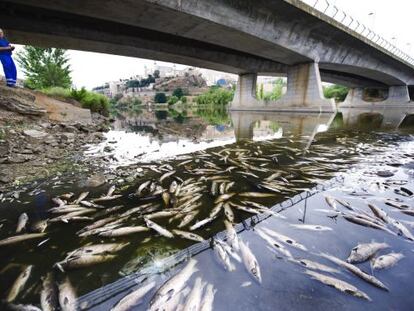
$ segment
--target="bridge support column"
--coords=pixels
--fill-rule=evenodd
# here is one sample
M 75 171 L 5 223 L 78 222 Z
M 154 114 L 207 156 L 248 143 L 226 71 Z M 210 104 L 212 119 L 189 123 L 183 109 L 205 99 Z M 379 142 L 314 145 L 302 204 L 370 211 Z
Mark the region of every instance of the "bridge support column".
M 362 88 L 355 88 L 350 90 L 346 99 L 343 103 L 339 104 L 341 108 L 351 108 L 374 107 L 391 105 L 394 106 L 407 106 L 410 102 L 410 98 L 408 86 L 390 86 L 388 93 L 388 98 L 385 100 L 377 102 L 368 102 L 363 99 L 364 89 Z
M 336 112 L 336 107 L 334 101 L 331 99 L 325 99 L 323 93 L 322 85 L 318 63 L 309 63 L 307 64 L 302 64 L 289 67 L 288 72 L 288 76 L 287 93 L 278 101 L 274 104 L 279 108 L 286 110 L 310 111 L 317 112 Z
M 257 100 L 256 95 L 257 74 L 253 73 L 249 73 L 247 74 L 239 75 L 238 83 L 236 89 L 231 107 L 231 109 L 240 110 L 259 108 L 261 105 L 260 101 Z
M 335 102 L 331 99 L 325 99 L 323 95 L 322 85 L 320 75 L 318 63 L 310 63 L 308 64 L 302 64 L 289 67 L 287 75 L 288 79 L 287 92 L 280 100 L 274 101 L 265 101 L 256 99 L 256 92 L 257 74 L 248 74 L 240 75 L 232 104 L 230 110 L 248 110 L 273 111 L 323 112 L 331 113 L 336 111 Z

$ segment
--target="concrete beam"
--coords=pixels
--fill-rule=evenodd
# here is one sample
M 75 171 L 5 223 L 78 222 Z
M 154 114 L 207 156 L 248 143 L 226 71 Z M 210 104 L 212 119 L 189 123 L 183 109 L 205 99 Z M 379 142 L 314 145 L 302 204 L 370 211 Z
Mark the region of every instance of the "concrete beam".
M 410 106 L 410 96 L 408 86 L 391 86 L 388 90 L 388 96 L 385 100 L 377 102 L 368 102 L 363 99 L 364 92 L 364 88 L 354 88 L 350 90 L 344 102 L 339 105 L 340 108 L 348 108 L 379 107 L 406 107 Z
M 252 74 L 240 75 L 234 98 L 231 106 L 231 110 L 253 110 L 276 111 L 292 111 L 327 112 L 331 113 L 336 111 L 335 102 L 331 99 L 324 99 L 320 75 L 317 63 L 311 63 L 292 66 L 288 67 L 288 79 L 287 92 L 280 100 L 274 101 L 265 101 L 256 99 L 256 88 L 257 74 Z

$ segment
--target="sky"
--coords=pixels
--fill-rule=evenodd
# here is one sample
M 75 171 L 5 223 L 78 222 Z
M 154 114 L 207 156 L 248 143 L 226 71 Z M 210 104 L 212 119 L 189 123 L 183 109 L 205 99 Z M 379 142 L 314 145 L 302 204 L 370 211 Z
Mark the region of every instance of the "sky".
M 414 37 L 412 34 L 414 27 L 414 19 L 411 17 L 414 10 L 414 1 L 410 0 L 327 0 L 352 16 L 356 19 L 387 39 L 402 50 L 414 56 Z M 109 81 L 114 81 L 123 78 L 128 78 L 138 74 L 143 75 L 144 71 L 144 66 L 152 67 L 155 61 L 142 59 L 79 51 L 69 51 L 69 55 L 71 59 L 72 79 L 74 84 L 77 88 L 84 86 L 89 89 Z M 321 7 L 327 6 L 325 0 L 318 0 Z M 317 0 L 307 0 L 304 2 L 313 3 Z M 157 62 L 157 64 L 164 65 L 170 63 Z M 176 66 L 179 70 L 185 66 Z M 17 51 L 21 49 L 21 46 L 17 46 Z

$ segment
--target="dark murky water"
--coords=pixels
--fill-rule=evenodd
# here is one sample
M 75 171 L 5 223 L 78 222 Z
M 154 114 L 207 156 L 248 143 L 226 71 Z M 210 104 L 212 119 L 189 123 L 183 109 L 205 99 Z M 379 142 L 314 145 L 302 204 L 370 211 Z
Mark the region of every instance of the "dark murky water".
M 39 305 L 42 277 L 53 270 L 58 283 L 67 275 L 80 297 L 124 276 L 143 269 L 161 285 L 164 278 L 176 272 L 170 270 L 164 275 L 163 259 L 195 243 L 181 238 L 168 239 L 152 231 L 114 238 L 103 238 L 96 235 L 80 238 L 76 232 L 93 222 L 112 216 L 116 218 L 133 208 L 147 204 L 147 208 L 131 215 L 118 227 L 144 225 L 143 217 L 162 210 L 179 209 L 190 199 L 199 195 L 193 205 L 197 214 L 192 222 L 181 230 L 189 231 L 192 224 L 209 216 L 220 193 L 211 194 L 215 182 L 220 192 L 220 184 L 231 185 L 226 192 L 235 195 L 225 201 L 241 205 L 247 200 L 270 207 L 341 174 L 346 180 L 328 191 L 329 195 L 344 200 L 360 210 L 370 213 L 366 203 L 373 203 L 387 211 L 389 216 L 402 221 L 412 232 L 413 218 L 385 204 L 385 199 L 400 199 L 412 208 L 412 197 L 395 193 L 402 185 L 391 181 L 404 181 L 403 187 L 413 190 L 412 179 L 414 148 L 413 135 L 403 111 L 380 115 L 353 110 L 345 111 L 340 115 L 265 113 L 226 113 L 222 111 L 144 111 L 118 120 L 102 145 L 89 147 L 87 157 L 107 157 L 107 174 L 119 167 L 138 163 L 140 177 L 132 181 L 116 179 L 112 182 L 119 184 L 116 194 L 123 194 L 120 199 L 99 203 L 105 207 L 85 216 L 93 218 L 88 220 L 50 223 L 42 238 L 0 247 L 0 292 L 4 298 L 24 266 L 33 265 L 31 276 L 14 302 Z M 331 275 L 354 285 L 371 297 L 374 302 L 368 302 L 337 291 L 310 278 L 304 268 L 269 250 L 265 241 L 253 230 L 244 231 L 239 238 L 248 243 L 260 265 L 263 281 L 261 285 L 253 281 L 240 262 L 234 261 L 236 272 L 224 272 L 210 249 L 196 256 L 198 271 L 187 284 L 191 286 L 198 275 L 217 289 L 214 310 L 236 309 L 241 310 L 274 310 L 303 309 L 307 310 L 360 309 L 409 310 L 414 301 L 410 292 L 414 285 L 412 267 L 414 260 L 412 243 L 402 237 L 351 223 L 334 213 L 325 200 L 323 194 L 318 194 L 282 212 L 286 220 L 274 217 L 256 226 L 272 229 L 294 239 L 307 247 L 307 253 L 287 247 L 295 258 L 305 258 L 337 268 L 342 273 Z M 102 196 L 109 189 L 110 184 L 94 189 L 86 189 L 78 184 L 85 176 L 79 175 L 57 178 L 29 187 L 24 192 L 5 194 L 0 210 L 0 240 L 15 235 L 17 219 L 25 211 L 29 217 L 29 223 L 61 216 L 47 211 L 55 205 L 50 199 L 68 192 L 75 192 L 74 200 L 81 192 L 89 191 L 88 200 Z M 320 257 L 322 251 L 345 260 L 355 245 L 372 241 L 385 242 L 392 247 L 380 253 L 401 252 L 406 257 L 393 268 L 373 273 L 390 288 L 389 292 L 382 291 Z M 68 253 L 83 245 L 105 243 L 128 243 L 112 261 L 62 273 L 54 264 L 63 260 Z M 167 208 L 160 197 L 146 188 L 141 195 L 133 195 L 145 181 L 152 181 L 155 193 L 158 186 L 168 190 L 172 182 L 188 184 L 176 198 L 172 194 Z M 223 229 L 225 216 L 222 210 L 215 220 L 194 232 L 207 240 Z M 334 230 L 327 232 L 303 231 L 290 225 L 304 223 L 328 226 Z M 168 230 L 176 228 L 182 218 L 171 221 L 172 216 L 152 220 Z M 128 292 L 122 292 L 93 308 L 106 311 Z M 236 224 L 253 215 L 233 208 Z M 240 194 L 249 192 L 273 194 L 267 198 L 244 197 Z M 392 177 L 378 177 L 378 171 L 392 171 Z M 160 177 L 172 170 L 177 172 L 160 182 Z M 144 311 L 152 294 L 148 294 L 141 306 Z M 358 266 L 371 274 L 368 262 Z M 280 175 L 266 183 L 265 179 L 276 173 Z M 104 212 L 114 206 L 122 206 L 114 212 Z M 337 204 L 340 211 L 347 210 Z M 402 124 L 404 129 L 395 129 Z

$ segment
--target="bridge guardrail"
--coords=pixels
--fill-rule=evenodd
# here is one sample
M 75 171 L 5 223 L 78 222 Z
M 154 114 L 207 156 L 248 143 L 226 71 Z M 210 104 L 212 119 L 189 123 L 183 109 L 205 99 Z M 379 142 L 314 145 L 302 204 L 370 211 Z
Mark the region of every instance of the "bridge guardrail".
M 352 17 L 351 15 L 340 9 L 335 5 L 330 3 L 328 0 L 298 0 L 312 7 L 321 13 L 324 14 L 338 22 L 350 30 L 355 32 L 363 36 L 376 45 L 386 50 L 401 60 L 414 66 L 414 59 L 409 55 L 391 43 L 382 36 L 377 34 L 371 29 L 362 23 Z

